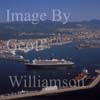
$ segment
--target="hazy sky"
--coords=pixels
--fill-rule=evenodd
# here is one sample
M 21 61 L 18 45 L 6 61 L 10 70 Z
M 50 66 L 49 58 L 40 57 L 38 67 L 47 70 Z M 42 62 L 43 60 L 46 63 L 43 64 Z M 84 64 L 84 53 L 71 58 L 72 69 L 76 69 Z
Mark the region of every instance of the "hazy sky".
M 96 19 L 100 19 L 100 0 L 0 0 L 0 21 L 5 21 L 6 9 L 11 9 L 13 11 L 29 12 L 41 12 L 46 11 L 48 14 L 50 10 L 53 9 L 60 9 L 64 11 L 72 13 L 71 14 L 71 16 L 70 20 L 73 21 L 87 20 Z

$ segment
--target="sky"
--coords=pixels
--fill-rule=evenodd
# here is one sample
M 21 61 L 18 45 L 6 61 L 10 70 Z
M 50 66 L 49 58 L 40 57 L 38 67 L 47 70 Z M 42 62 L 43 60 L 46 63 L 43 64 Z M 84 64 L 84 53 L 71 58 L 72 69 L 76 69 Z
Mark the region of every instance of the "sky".
M 44 12 L 44 11 L 48 13 L 50 13 L 50 10 L 53 9 L 62 9 L 60 10 L 64 11 L 68 13 L 71 13 L 70 20 L 71 21 L 80 21 L 87 20 L 96 19 L 100 19 L 100 0 L 0 0 L 0 22 L 6 21 L 6 10 L 9 9 L 12 11 L 19 11 L 24 13 L 25 12 Z

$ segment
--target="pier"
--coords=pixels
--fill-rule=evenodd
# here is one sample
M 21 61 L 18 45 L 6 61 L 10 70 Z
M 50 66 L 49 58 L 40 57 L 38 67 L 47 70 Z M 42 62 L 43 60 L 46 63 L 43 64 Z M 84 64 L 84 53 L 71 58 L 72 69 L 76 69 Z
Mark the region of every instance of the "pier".
M 44 90 L 38 91 L 31 91 L 19 93 L 18 94 L 16 93 L 17 94 L 6 95 L 2 95 L 0 96 L 0 100 L 9 100 L 22 98 L 29 97 L 42 96 L 48 95 L 57 94 L 68 92 L 82 90 L 94 88 L 100 81 L 100 70 L 97 70 L 94 72 L 98 73 L 97 77 L 93 80 L 95 81 L 90 82 L 92 83 L 86 86 L 85 86 L 72 87 L 71 89 L 71 87 L 69 88 L 67 87 L 56 89 L 45 91 Z

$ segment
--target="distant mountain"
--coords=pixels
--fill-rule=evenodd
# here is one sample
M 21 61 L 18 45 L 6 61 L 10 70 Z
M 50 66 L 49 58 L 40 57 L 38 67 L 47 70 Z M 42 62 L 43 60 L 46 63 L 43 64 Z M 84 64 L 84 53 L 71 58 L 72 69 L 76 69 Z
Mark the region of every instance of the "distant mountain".
M 10 33 L 14 33 L 27 32 L 25 33 L 29 32 L 27 33 L 34 32 L 48 32 L 46 33 L 51 32 L 52 32 L 58 27 L 62 24 L 61 23 L 49 21 L 44 21 L 46 22 L 41 22 L 38 24 L 33 24 L 30 22 L 18 22 L 4 23 L 0 23 L 0 33 L 7 33 L 5 32 Z
M 25 33 L 29 33 L 27 34 L 32 33 L 49 33 L 56 32 L 54 33 L 60 32 L 59 29 L 64 28 L 68 29 L 70 28 L 74 30 L 75 29 L 81 29 L 79 28 L 90 29 L 95 30 L 100 29 L 100 20 L 98 20 L 94 19 L 94 20 L 87 21 L 75 22 L 70 22 L 66 24 L 62 24 L 61 22 L 53 22 L 49 20 L 42 22 L 41 22 L 38 24 L 33 24 L 30 22 L 16 22 L 4 23 L 0 23 L 0 36 L 4 35 L 13 34 L 19 34 L 24 32 Z

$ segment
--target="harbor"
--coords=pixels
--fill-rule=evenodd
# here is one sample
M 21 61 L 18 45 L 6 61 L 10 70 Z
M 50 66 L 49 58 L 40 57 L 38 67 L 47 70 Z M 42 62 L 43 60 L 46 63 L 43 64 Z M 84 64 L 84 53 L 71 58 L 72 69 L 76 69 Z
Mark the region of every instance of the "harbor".
M 26 75 L 26 73 L 35 73 L 35 74 L 39 71 L 41 71 L 41 69 L 45 69 L 43 73 L 42 74 L 46 72 L 47 71 L 47 72 L 45 75 L 45 76 L 47 75 L 50 76 L 51 74 L 48 75 L 48 72 L 47 70 L 52 69 L 53 69 L 53 72 L 55 72 L 55 69 L 52 68 L 54 68 L 64 70 L 68 70 L 68 68 L 72 70 L 80 69 L 80 68 L 78 69 L 77 66 L 80 67 L 80 65 L 84 66 L 85 65 L 87 64 L 89 68 L 92 63 L 95 68 L 95 64 L 99 64 L 99 59 L 91 63 L 91 60 L 90 58 L 90 64 L 86 58 L 83 60 L 84 56 L 84 54 L 86 55 L 86 52 L 82 55 L 80 56 L 83 57 L 79 60 L 80 55 L 79 54 L 82 54 L 79 52 L 83 52 L 85 51 L 78 50 L 75 48 L 76 44 L 75 45 L 71 42 L 66 42 L 68 43 L 58 43 L 52 44 L 52 47 L 48 49 L 43 47 L 46 45 L 44 43 L 44 46 L 41 46 L 42 48 L 43 49 L 39 48 L 40 46 L 40 44 L 37 46 L 36 46 L 35 50 L 34 50 L 30 48 L 28 51 L 29 52 L 23 52 L 27 49 L 21 49 L 23 50 L 17 49 L 19 50 L 4 51 L 3 49 L 3 56 L 2 54 L 2 50 L 1 53 L 0 57 L 1 63 L 2 61 L 1 65 L 2 68 L 3 67 L 2 63 L 5 62 L 7 61 L 9 64 L 9 61 L 12 62 L 13 62 L 13 66 L 11 62 L 11 64 L 12 65 L 7 64 L 8 68 L 12 67 L 10 66 L 15 67 L 12 69 L 18 71 L 18 73 L 21 71 L 25 73 L 24 75 Z M 75 80 L 80 79 L 86 79 L 89 81 L 85 81 L 85 86 L 67 87 L 62 87 L 54 86 L 42 88 L 41 90 L 35 90 L 31 88 L 27 89 L 25 87 L 25 90 L 21 88 L 15 89 L 16 91 L 5 93 L 5 90 L 4 93 L 0 95 L 0 100 L 8 100 L 21 99 L 28 98 L 33 97 L 31 98 L 38 97 L 43 97 L 48 96 L 52 97 L 53 96 L 57 96 L 65 94 L 65 95 L 84 91 L 91 90 L 97 86 L 99 83 L 100 85 L 100 70 L 95 70 L 96 76 L 94 75 L 91 76 L 91 74 L 87 75 L 80 74 L 76 71 L 80 76 L 76 77 L 74 77 Z M 87 56 L 93 59 L 92 61 L 94 61 L 93 55 L 94 50 L 93 52 L 91 49 L 90 54 L 92 54 L 90 57 L 88 54 Z M 75 50 L 76 53 L 77 51 L 76 58 L 76 59 L 74 58 L 73 51 L 72 52 L 71 51 L 71 50 Z M 69 71 L 64 73 L 68 73 L 68 75 L 71 75 L 74 74 Z M 69 58 L 75 59 L 73 60 L 69 60 L 65 59 L 68 57 Z M 16 67 L 16 62 L 21 64 Z M 67 51 L 69 47 L 69 51 L 66 55 L 66 49 Z M 59 71 L 58 75 L 62 74 L 63 73 Z M 71 66 L 75 64 L 75 68 L 71 67 Z M 52 49 L 54 54 L 50 53 Z M 17 51 L 19 51 L 19 54 L 17 54 Z M 71 53 L 72 53 L 70 57 L 70 51 Z M 84 63 L 82 65 L 82 60 Z M 99 65 L 97 65 L 99 69 Z M 45 55 L 46 53 L 47 55 L 47 56 Z M 41 73 L 42 72 L 38 73 L 41 74 Z M 97 53 L 97 48 L 96 51 Z M 99 57 L 98 53 L 97 54 Z M 55 75 L 54 73 L 54 75 L 53 78 Z M 13 87 L 12 90 L 14 89 Z M 37 49 L 38 47 L 38 51 Z M 57 49 L 57 53 L 56 51 Z M 70 68 L 69 66 L 70 64 Z M 31 65 L 31 69 L 30 67 Z M 24 68 L 24 72 L 23 70 Z M 62 75 L 61 77 L 63 77 Z M 75 49 L 72 49 L 73 48 Z M 77 56 L 78 54 L 78 57 Z
M 42 0 L 44 1 L 38 0 L 0 0 L 0 100 L 95 100 L 100 98 L 100 13 L 99 15 L 100 9 L 100 0 L 76 0 L 74 3 L 73 0 Z
M 76 44 L 71 43 L 69 44 L 65 44 L 61 46 L 59 45 L 54 46 L 51 48 L 46 50 L 46 49 L 42 51 L 38 51 L 32 50 L 34 51 L 30 51 L 27 53 L 19 52 L 19 54 L 13 52 L 10 54 L 14 56 L 18 55 L 22 55 L 25 59 L 29 59 L 31 61 L 35 59 L 40 60 L 44 60 L 42 59 L 49 60 L 52 58 L 55 59 L 61 59 L 71 58 L 74 60 L 71 60 L 75 63 L 75 67 L 67 67 L 66 65 L 66 68 L 59 67 L 60 69 L 41 69 L 37 68 L 39 69 L 31 68 L 33 69 L 27 69 L 27 68 L 23 62 L 22 60 L 21 62 L 16 60 L 10 59 L 10 61 L 6 59 L 4 60 L 1 59 L 0 61 L 1 71 L 2 75 L 4 75 L 7 82 L 7 84 L 2 81 L 1 82 L 2 87 L 0 85 L 2 93 L 1 94 L 2 97 L 6 95 L 8 99 L 9 96 L 13 98 L 11 99 L 15 99 L 16 96 L 23 98 L 26 97 L 33 97 L 33 98 L 38 96 L 42 96 L 53 95 L 54 92 L 55 96 L 57 91 L 57 96 L 63 94 L 67 94 L 75 91 L 85 90 L 85 88 L 81 87 L 80 88 L 78 87 L 72 89 L 68 89 L 68 87 L 63 88 L 55 87 L 56 88 L 51 91 L 55 91 L 51 93 L 50 91 L 46 92 L 41 91 L 36 88 L 37 89 L 31 88 L 25 88 L 24 90 L 24 87 L 17 88 L 13 88 L 11 85 L 11 84 L 8 79 L 8 76 L 12 74 L 13 75 L 32 75 L 41 75 L 41 77 L 44 77 L 48 79 L 49 77 L 52 78 L 56 77 L 57 78 L 66 78 L 67 75 L 67 78 L 71 78 L 75 72 L 76 74 L 80 73 L 77 71 L 79 71 L 85 67 L 91 71 L 93 67 L 93 70 L 97 68 L 97 69 L 99 68 L 99 49 L 88 50 L 82 51 L 75 48 Z M 94 52 L 95 52 L 96 58 L 95 57 L 93 57 Z M 5 71 L 5 68 L 7 68 L 7 71 Z M 7 55 L 4 57 L 7 58 Z M 89 54 L 86 53 L 89 52 Z M 98 57 L 98 59 L 96 59 L 97 57 Z M 1 79 L 3 80 L 2 77 Z M 53 51 L 53 55 L 52 53 Z M 81 56 L 81 60 L 80 58 Z M 2 98 L 1 100 L 3 100 Z M 80 90 L 77 90 L 78 89 Z

